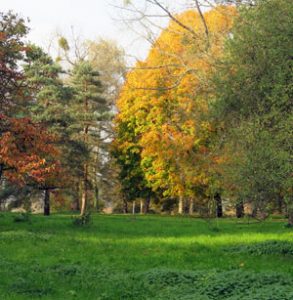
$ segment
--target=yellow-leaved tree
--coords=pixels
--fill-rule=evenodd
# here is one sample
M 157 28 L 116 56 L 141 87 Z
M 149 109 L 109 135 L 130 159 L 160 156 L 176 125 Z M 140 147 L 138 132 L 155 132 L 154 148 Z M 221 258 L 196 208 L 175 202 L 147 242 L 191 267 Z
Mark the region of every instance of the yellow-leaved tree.
M 121 155 L 134 146 L 139 155 L 139 165 L 144 175 L 144 179 L 153 191 L 159 190 L 164 191 L 164 195 L 178 199 L 178 213 L 184 213 L 184 200 L 189 199 L 190 211 L 193 211 L 193 200 L 201 195 L 209 196 L 214 181 L 212 174 L 215 160 L 209 148 L 213 133 L 213 127 L 205 117 L 208 111 L 209 103 L 213 97 L 213 93 L 209 83 L 215 71 L 215 63 L 222 55 L 224 42 L 229 36 L 236 10 L 231 6 L 219 6 L 201 16 L 196 10 L 189 10 L 175 17 L 154 43 L 146 60 L 138 62 L 135 67 L 128 75 L 117 104 L 119 112 L 116 121 L 117 138 L 114 145 Z

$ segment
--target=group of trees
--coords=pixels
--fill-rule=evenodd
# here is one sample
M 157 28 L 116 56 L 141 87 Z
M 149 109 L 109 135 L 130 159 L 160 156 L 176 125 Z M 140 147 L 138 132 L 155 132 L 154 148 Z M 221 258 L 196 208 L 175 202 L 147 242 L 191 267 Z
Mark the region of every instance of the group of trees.
M 109 174 L 101 174 L 110 160 L 108 152 L 109 136 L 111 132 L 110 121 L 113 114 L 113 95 L 121 81 L 120 77 L 124 70 L 123 51 L 113 42 L 104 40 L 96 41 L 86 41 L 75 47 L 83 47 L 87 50 L 83 57 L 69 58 L 71 49 L 67 40 L 63 36 L 59 40 L 59 48 L 63 55 L 55 61 L 38 46 L 23 42 L 29 30 L 24 20 L 12 12 L 0 14 L 0 63 L 1 89 L 0 112 L 0 175 L 2 180 L 1 197 L 17 193 L 21 190 L 30 195 L 37 191 L 42 191 L 44 198 L 44 215 L 50 215 L 50 195 L 53 191 L 56 199 L 64 192 L 75 205 L 75 209 L 80 209 L 83 215 L 89 205 L 89 200 L 97 206 L 98 193 L 102 183 L 98 181 L 102 175 L 109 176 Z M 107 61 L 109 69 L 103 69 L 102 61 L 100 57 L 101 53 L 107 54 Z M 64 70 L 59 62 L 65 59 L 69 70 Z
M 11 12 L 0 15 L 0 173 L 1 185 L 0 198 L 9 195 L 15 190 L 29 196 L 36 191 L 43 191 L 46 215 L 50 214 L 50 194 L 57 200 L 63 195 L 70 199 L 72 206 L 84 215 L 89 206 L 97 208 L 101 188 L 111 201 L 114 193 L 118 192 L 123 210 L 128 213 L 128 203 L 140 199 L 142 212 L 148 212 L 150 207 L 159 210 L 176 210 L 180 214 L 187 213 L 222 217 L 222 198 L 234 207 L 238 217 L 243 216 L 245 206 L 250 205 L 253 216 L 265 217 L 268 211 L 278 210 L 288 215 L 289 223 L 293 226 L 292 171 L 292 55 L 293 51 L 292 34 L 293 4 L 286 0 L 226 1 L 193 1 L 185 11 L 175 13 L 161 1 L 147 0 L 142 11 L 134 1 L 124 1 L 123 10 L 135 16 L 131 19 L 141 22 L 139 28 L 147 29 L 147 38 L 152 44 L 147 58 L 137 62 L 122 80 L 126 69 L 123 51 L 114 43 L 105 40 L 81 42 L 73 36 L 72 41 L 61 36 L 58 41 L 59 55 L 55 61 L 38 46 L 23 42 L 29 30 L 24 20 Z M 170 20 L 168 26 L 161 28 L 152 19 L 166 17 Z M 151 25 L 161 32 L 154 39 L 151 35 Z M 112 118 L 118 109 L 113 123 Z
M 224 197 L 237 208 L 237 215 L 242 217 L 245 204 L 250 204 L 253 215 L 265 216 L 268 209 L 285 209 L 289 217 L 289 223 L 293 225 L 292 196 L 292 64 L 292 30 L 293 4 L 286 0 L 246 1 L 224 2 L 203 13 L 197 0 L 194 8 L 175 15 L 159 1 L 146 1 L 148 5 L 155 6 L 170 18 L 170 23 L 153 42 L 148 57 L 143 61 L 138 61 L 135 67 L 128 74 L 117 104 L 119 112 L 115 121 L 116 136 L 113 153 L 120 167 L 120 178 L 125 201 L 142 197 L 148 204 L 150 196 L 157 203 L 159 198 L 162 206 L 171 199 L 176 204 L 179 213 L 196 211 L 201 213 L 222 216 L 221 198 Z M 135 12 L 140 16 L 139 20 L 150 17 L 147 12 L 142 12 L 129 0 L 128 11 Z

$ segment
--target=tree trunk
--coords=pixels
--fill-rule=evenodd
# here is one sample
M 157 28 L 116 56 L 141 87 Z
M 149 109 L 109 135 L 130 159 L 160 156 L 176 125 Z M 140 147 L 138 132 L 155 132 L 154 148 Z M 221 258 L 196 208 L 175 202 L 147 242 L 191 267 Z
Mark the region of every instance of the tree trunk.
M 223 217 L 223 213 L 222 202 L 221 195 L 218 193 L 216 193 L 214 198 L 216 202 L 216 216 L 219 218 Z
M 178 214 L 183 214 L 184 202 L 184 197 L 182 196 L 179 197 L 178 208 Z
M 236 217 L 239 218 L 243 218 L 244 216 L 244 205 L 243 201 L 238 201 L 236 205 Z
M 283 212 L 283 203 L 284 203 L 283 199 L 281 195 L 279 195 L 278 198 L 278 210 L 279 214 L 282 214 Z
M 136 205 L 135 201 L 133 201 L 132 206 L 132 213 L 135 214 L 135 203 Z
M 74 211 L 80 211 L 80 207 L 79 203 L 80 197 L 79 193 L 80 189 L 80 184 L 81 183 L 77 182 L 75 183 L 73 188 L 75 193 L 74 195 L 74 199 L 72 203 L 71 204 L 71 210 Z
M 81 207 L 81 211 L 80 215 L 84 215 L 87 209 L 88 195 L 88 166 L 86 163 L 84 166 L 84 172 L 83 187 L 82 192 Z
M 146 215 L 149 211 L 150 203 L 151 198 L 149 197 L 148 197 L 145 199 L 144 212 Z
M 82 217 L 85 213 L 87 209 L 88 201 L 88 164 L 86 163 L 85 162 L 84 167 L 83 182 L 82 193 L 81 206 L 81 210 L 80 214 Z M 89 125 L 85 125 L 84 130 L 83 128 L 84 134 L 84 142 L 87 147 L 88 145 L 88 137 Z M 84 100 L 84 112 L 87 113 L 88 113 L 89 107 L 88 99 L 86 95 L 85 97 Z M 84 83 L 84 92 L 87 92 L 87 83 Z
M 293 204 L 290 206 L 289 204 L 288 211 L 288 224 L 290 227 L 293 226 Z
M 126 214 L 128 213 L 128 203 L 126 199 L 125 198 L 124 196 L 123 198 L 123 213 Z
M 190 198 L 189 201 L 189 213 L 191 216 L 194 212 L 194 202 L 193 198 Z
M 140 214 L 144 214 L 144 203 L 143 199 L 140 199 Z
M 50 191 L 49 189 L 45 189 L 44 202 L 44 216 L 49 216 L 50 214 Z
M 95 188 L 94 206 L 94 208 L 97 212 L 98 211 L 99 197 L 99 190 L 97 186 Z
M 3 168 L 4 168 L 3 164 L 0 164 L 0 182 L 2 177 L 3 172 Z

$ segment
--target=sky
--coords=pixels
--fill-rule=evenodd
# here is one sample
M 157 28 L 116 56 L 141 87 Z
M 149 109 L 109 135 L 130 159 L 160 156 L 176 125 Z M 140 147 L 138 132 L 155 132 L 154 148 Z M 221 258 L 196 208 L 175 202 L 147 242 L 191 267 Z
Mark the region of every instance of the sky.
M 23 17 L 28 17 L 30 20 L 29 26 L 31 30 L 28 37 L 30 41 L 39 45 L 48 50 L 48 46 L 53 37 L 58 33 L 63 33 L 66 37 L 70 34 L 72 25 L 76 35 L 80 35 L 84 38 L 89 39 L 94 39 L 100 37 L 112 39 L 116 40 L 129 54 L 141 58 L 145 56 L 147 52 L 148 46 L 147 42 L 137 38 L 131 30 L 126 28 L 119 20 L 117 22 L 118 15 L 117 9 L 110 5 L 111 0 L 0 0 L 1 10 L 5 12 L 11 10 L 19 14 Z

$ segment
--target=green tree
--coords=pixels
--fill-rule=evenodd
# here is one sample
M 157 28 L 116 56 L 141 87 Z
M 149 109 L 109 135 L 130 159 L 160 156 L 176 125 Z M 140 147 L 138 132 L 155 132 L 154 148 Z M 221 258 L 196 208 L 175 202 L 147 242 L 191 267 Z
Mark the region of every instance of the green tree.
M 289 217 L 289 223 L 293 225 L 292 172 L 292 106 L 292 82 L 292 55 L 293 51 L 292 32 L 293 5 L 288 0 L 258 0 L 255 6 L 242 6 L 230 39 L 227 44 L 225 59 L 221 63 L 216 81 L 217 99 L 214 106 L 217 114 L 225 124 L 227 140 L 227 144 L 236 155 L 230 156 L 228 172 L 236 189 L 237 199 L 247 198 L 257 207 L 264 207 L 280 195 L 286 200 Z
M 81 207 L 81 214 L 83 215 L 87 209 L 89 197 L 89 189 L 93 180 L 97 177 L 96 163 L 95 159 L 99 152 L 102 139 L 103 139 L 103 123 L 105 120 L 109 120 L 110 116 L 109 106 L 106 100 L 102 96 L 102 86 L 99 77 L 99 72 L 93 68 L 89 62 L 81 61 L 74 66 L 70 77 L 70 86 L 72 87 L 74 94 L 70 102 L 68 109 L 73 121 L 70 125 L 72 132 L 71 138 L 79 142 L 82 142 L 85 147 L 85 160 L 83 164 Z
M 62 172 L 60 171 L 58 176 L 52 177 L 37 188 L 44 190 L 44 215 L 50 215 L 50 191 L 57 189 L 69 187 L 72 188 L 74 182 L 80 175 L 79 169 L 81 168 L 82 155 L 84 148 L 82 144 L 71 139 L 70 123 L 73 121 L 68 111 L 69 100 L 72 96 L 72 92 L 71 88 L 65 86 L 60 77 L 64 72 L 61 67 L 47 54 L 41 48 L 34 45 L 28 46 L 27 56 L 23 67 L 27 85 L 32 91 L 32 97 L 28 109 L 31 117 L 35 122 L 43 124 L 48 130 L 52 134 L 58 137 L 55 143 L 56 147 L 59 148 Z

